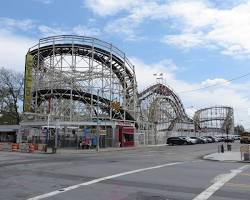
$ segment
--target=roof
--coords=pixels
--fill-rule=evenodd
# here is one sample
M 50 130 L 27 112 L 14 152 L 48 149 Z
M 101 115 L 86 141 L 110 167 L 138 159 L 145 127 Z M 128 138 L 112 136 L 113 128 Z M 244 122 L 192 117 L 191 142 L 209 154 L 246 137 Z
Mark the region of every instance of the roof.
M 0 133 L 3 132 L 15 132 L 19 129 L 20 125 L 0 125 Z

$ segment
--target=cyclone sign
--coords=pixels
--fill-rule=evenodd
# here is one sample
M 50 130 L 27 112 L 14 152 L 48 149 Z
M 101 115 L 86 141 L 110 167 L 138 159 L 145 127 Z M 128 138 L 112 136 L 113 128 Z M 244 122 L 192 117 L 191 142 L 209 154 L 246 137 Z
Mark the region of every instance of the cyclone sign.
M 25 74 L 25 82 L 24 99 L 24 106 L 23 108 L 24 112 L 30 112 L 31 110 L 31 102 L 30 104 L 32 97 L 32 69 L 33 59 L 32 55 L 28 54 L 26 56 Z

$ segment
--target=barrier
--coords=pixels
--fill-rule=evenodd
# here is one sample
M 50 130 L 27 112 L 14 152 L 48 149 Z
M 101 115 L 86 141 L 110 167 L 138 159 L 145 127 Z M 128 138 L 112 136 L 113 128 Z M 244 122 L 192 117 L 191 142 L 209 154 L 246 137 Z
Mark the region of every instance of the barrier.
M 16 143 L 12 143 L 12 152 L 17 152 L 19 148 L 19 145 Z
M 11 143 L 3 143 L 2 150 L 5 151 L 11 152 L 12 151 L 12 147 Z
M 29 153 L 33 153 L 35 150 L 35 146 L 33 144 L 29 144 Z
M 29 151 L 29 145 L 26 143 L 22 143 L 18 146 L 20 147 L 20 152 L 23 152 L 28 153 Z
M 34 146 L 34 150 L 37 151 L 38 149 L 38 144 L 33 144 Z
M 47 152 L 47 145 L 45 144 L 38 144 L 22 143 L 0 143 L 0 151 L 19 152 L 28 153 L 34 153 L 36 151 Z
M 43 152 L 47 152 L 47 145 L 45 144 L 38 144 L 38 149 L 36 150 Z

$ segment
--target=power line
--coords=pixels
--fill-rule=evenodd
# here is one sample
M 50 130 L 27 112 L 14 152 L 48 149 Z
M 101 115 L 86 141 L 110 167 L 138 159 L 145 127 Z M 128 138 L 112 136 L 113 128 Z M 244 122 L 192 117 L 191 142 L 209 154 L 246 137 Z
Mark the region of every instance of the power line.
M 250 72 L 247 73 L 237 77 L 235 77 L 231 79 L 227 80 L 227 82 L 223 83 L 218 83 L 203 87 L 191 90 L 189 90 L 178 92 L 179 93 L 187 93 L 201 90 L 217 86 L 226 84 L 226 83 L 234 81 L 245 77 L 250 75 Z

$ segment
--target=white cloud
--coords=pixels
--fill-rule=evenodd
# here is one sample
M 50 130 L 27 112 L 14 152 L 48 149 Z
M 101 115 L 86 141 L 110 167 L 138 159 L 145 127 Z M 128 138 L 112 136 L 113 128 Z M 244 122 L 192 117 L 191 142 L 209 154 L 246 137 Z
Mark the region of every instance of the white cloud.
M 140 39 L 139 35 L 138 37 L 135 30 L 139 23 L 137 23 L 133 21 L 132 22 L 130 18 L 122 18 L 118 20 L 116 20 L 114 21 L 109 23 L 105 28 L 104 26 L 104 31 L 108 33 L 110 35 L 116 34 L 122 36 L 124 40 L 136 40 Z
M 69 34 L 73 34 L 89 36 L 97 36 L 101 33 L 100 29 L 91 26 L 83 25 L 80 24 L 73 27 L 63 27 L 55 25 L 51 26 L 40 24 L 36 21 L 29 19 L 16 19 L 10 18 L 0 17 L 0 25 L 1 31 L 5 30 L 5 32 L 8 32 L 13 34 L 18 31 L 22 30 L 23 31 L 27 31 L 27 30 L 35 32 L 39 34 L 39 36 L 45 37 L 57 35 Z
M 133 6 L 140 5 L 142 4 L 139 4 L 145 1 L 135 0 L 121 0 L 123 1 L 115 0 L 86 0 L 84 4 L 86 7 L 90 9 L 95 13 L 101 16 L 112 15 L 113 15 L 123 10 L 130 10 Z
M 250 56 L 250 1 L 244 0 L 240 1 L 228 1 L 225 3 L 221 3 L 220 7 L 213 2 L 208 0 L 195 1 L 197 0 L 179 0 L 162 2 L 157 0 L 143 1 L 136 1 L 128 0 L 124 1 L 108 0 L 86 0 L 85 5 L 95 13 L 101 16 L 114 15 L 124 10 L 122 17 L 118 17 L 117 19 L 107 23 L 105 30 L 109 33 L 117 34 L 123 37 L 124 35 L 132 39 L 139 37 L 139 27 L 148 20 L 156 20 L 166 24 L 173 33 L 169 34 L 165 33 L 165 35 L 161 41 L 182 48 L 206 47 L 207 48 L 216 47 L 220 49 L 222 54 L 238 57 Z
M 201 85 L 205 87 L 209 86 L 213 86 L 218 85 L 223 87 L 231 83 L 228 81 L 228 80 L 220 78 L 216 78 L 214 79 L 208 79 L 202 82 L 201 81 Z
M 0 17 L 0 26 L 2 29 L 3 31 L 5 29 L 9 30 L 18 29 L 23 30 L 27 30 L 33 28 L 35 26 L 35 22 L 33 20 L 29 19 L 19 20 L 11 18 Z
M 0 67 L 4 67 L 8 69 L 16 70 L 17 71 L 22 72 L 24 71 L 25 61 L 25 56 L 28 51 L 28 49 L 36 43 L 35 41 L 29 38 L 14 35 L 9 32 L 6 32 L 0 31 L 0 59 Z
M 57 35 L 61 35 L 74 34 L 82 36 L 96 36 L 100 35 L 100 30 L 96 28 L 86 26 L 82 25 L 78 25 L 71 28 L 52 27 L 43 25 L 41 25 L 37 27 L 42 36 L 45 37 Z
M 204 38 L 205 36 L 201 33 L 182 33 L 184 34 L 176 35 L 168 35 L 164 36 L 163 40 L 162 41 L 168 44 L 173 44 L 177 46 L 180 46 L 185 48 L 189 48 L 193 47 L 200 46 L 204 45 L 206 42 L 205 43 Z
M 174 44 L 180 47 L 189 48 L 204 45 L 212 45 L 222 48 L 221 52 L 224 54 L 236 56 L 250 56 L 250 35 L 248 34 L 250 30 L 250 2 L 244 2 L 235 6 L 231 8 L 225 9 L 221 9 L 213 7 L 203 2 L 190 1 L 184 2 L 179 1 L 170 5 L 172 9 L 171 17 L 175 18 L 177 23 L 181 25 L 179 31 L 180 33 L 170 37 L 167 34 L 164 41 L 170 44 Z M 186 45 L 185 40 L 190 42 L 192 45 Z M 183 37 L 185 39 L 183 44 L 179 41 L 183 41 Z M 192 36 L 190 39 L 186 39 L 191 35 Z M 185 7 L 187 9 L 182 9 Z
M 72 32 L 75 34 L 82 36 L 96 36 L 100 35 L 100 30 L 96 28 L 88 27 L 83 25 L 79 25 L 74 27 L 73 26 Z
M 50 27 L 45 25 L 41 25 L 37 27 L 39 28 L 38 29 L 43 37 L 53 36 L 55 35 L 59 35 L 68 34 L 68 32 L 60 28 L 56 27 Z

